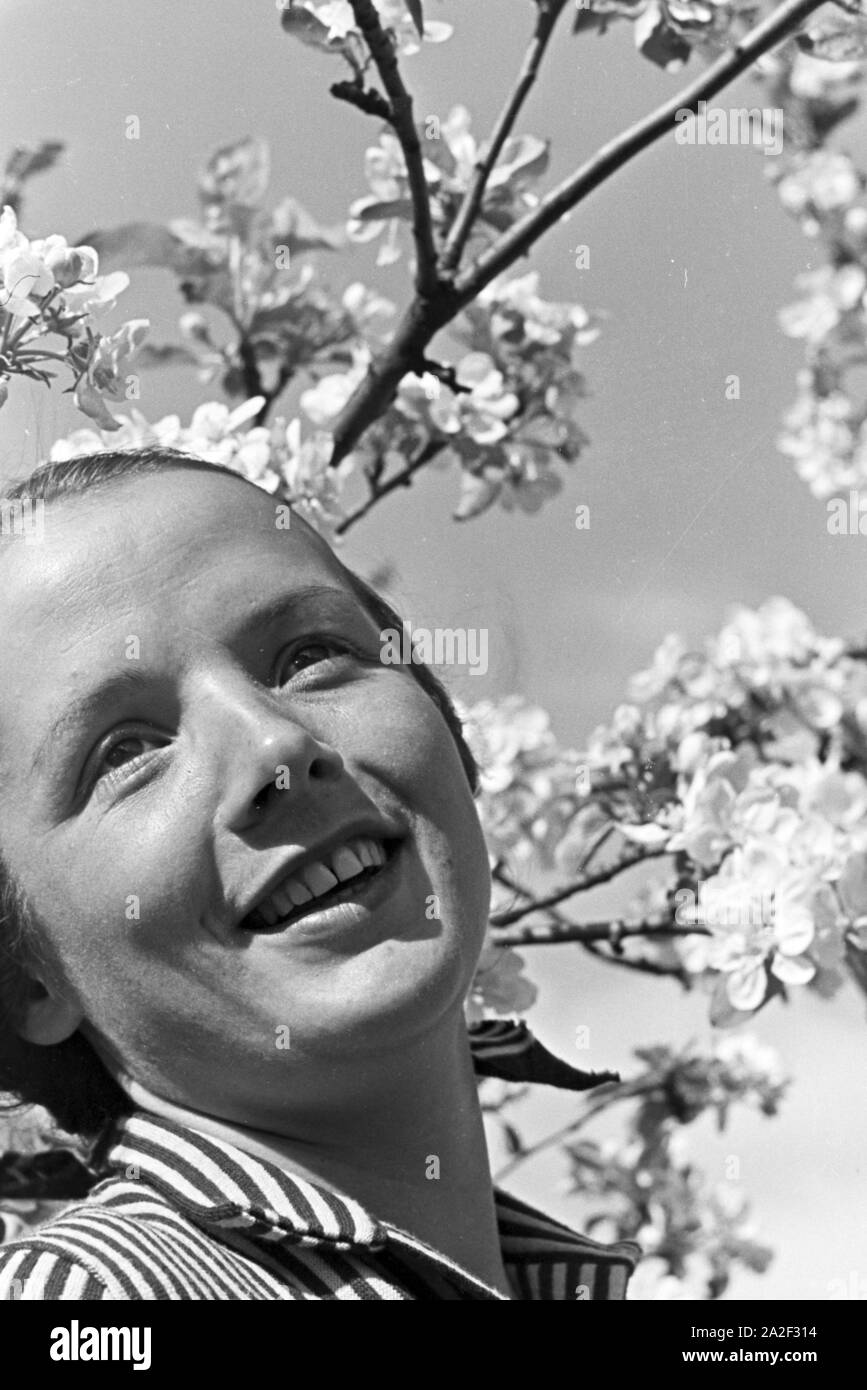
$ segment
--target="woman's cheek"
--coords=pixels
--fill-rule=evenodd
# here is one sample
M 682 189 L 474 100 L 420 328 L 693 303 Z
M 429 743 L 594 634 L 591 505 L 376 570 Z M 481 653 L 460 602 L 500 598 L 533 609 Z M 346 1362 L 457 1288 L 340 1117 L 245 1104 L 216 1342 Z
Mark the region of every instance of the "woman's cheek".
M 367 718 L 367 727 L 373 731 L 373 746 L 381 750 L 379 755 L 384 771 L 389 767 L 399 771 L 402 784 L 427 790 L 429 794 L 437 789 L 446 790 L 451 786 L 455 768 L 463 775 L 454 741 L 442 716 L 430 697 L 408 672 L 389 672 L 380 686 L 382 702 L 375 719 Z

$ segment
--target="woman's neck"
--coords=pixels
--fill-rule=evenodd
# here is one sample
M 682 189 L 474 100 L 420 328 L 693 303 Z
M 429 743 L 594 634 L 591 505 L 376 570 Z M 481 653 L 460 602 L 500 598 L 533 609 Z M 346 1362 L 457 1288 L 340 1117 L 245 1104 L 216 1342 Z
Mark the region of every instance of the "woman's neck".
M 226 1141 L 293 1174 L 354 1198 L 377 1218 L 411 1233 L 502 1293 L 512 1296 L 502 1261 L 486 1141 L 466 1033 L 462 1023 L 434 1048 L 428 1038 L 415 1061 L 405 1047 L 385 1077 L 379 1069 L 374 1085 L 359 1067 L 355 1105 L 334 1105 L 341 1122 L 326 1133 L 297 1130 L 296 1116 L 287 1113 L 285 1124 L 265 1129 L 227 1117 L 202 1112 L 164 1098 L 122 1074 L 117 1078 L 137 1106 Z

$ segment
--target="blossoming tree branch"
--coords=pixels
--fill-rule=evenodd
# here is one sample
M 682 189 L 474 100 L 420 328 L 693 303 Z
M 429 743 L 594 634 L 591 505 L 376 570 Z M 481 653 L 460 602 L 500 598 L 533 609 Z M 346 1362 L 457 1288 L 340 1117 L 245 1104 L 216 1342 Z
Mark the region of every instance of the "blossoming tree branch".
M 14 151 L 5 172 L 0 223 L 0 405 L 16 376 L 48 384 L 63 373 L 88 424 L 52 447 L 53 458 L 158 441 L 227 464 L 296 508 L 335 542 L 428 466 L 451 466 L 458 482 L 454 518 L 467 522 L 493 505 L 536 512 L 563 487 L 563 473 L 589 444 L 579 422 L 587 359 L 600 325 L 580 304 L 546 301 L 536 272 L 509 274 L 540 237 L 660 137 L 688 140 L 709 99 L 749 72 L 784 121 L 785 136 L 764 161 L 782 206 L 825 251 L 825 264 L 798 280 L 798 300 L 780 313 L 783 331 L 804 342 L 805 361 L 778 444 L 819 499 L 867 483 L 867 409 L 852 385 L 867 360 L 867 177 L 850 156 L 826 144 L 859 104 L 867 65 L 867 10 L 862 0 L 788 0 L 771 10 L 758 0 L 529 1 L 526 53 L 489 135 L 478 142 L 466 108 L 419 118 L 408 73 L 423 44 L 449 41 L 452 26 L 430 16 L 430 0 L 285 0 L 275 22 L 320 65 L 347 117 L 373 123 L 365 164 L 368 192 L 352 201 L 345 224 L 326 228 L 292 197 L 270 203 L 268 146 L 252 137 L 216 151 L 198 176 L 199 217 L 90 231 L 76 246 L 57 234 L 30 239 L 18 224 L 26 183 L 61 157 L 60 143 Z M 607 725 L 574 750 L 557 745 L 543 712 L 514 697 L 463 711 L 484 772 L 481 806 L 496 888 L 489 940 L 468 1006 L 470 1016 L 521 1012 L 536 998 L 517 947 L 571 942 L 612 966 L 707 989 L 714 1023 L 733 1023 L 804 987 L 830 998 L 851 978 L 867 989 L 867 647 L 821 635 L 783 598 L 739 612 L 697 652 L 669 637 Z M 730 1035 L 708 1056 L 656 1047 L 638 1053 L 642 1068 L 629 1081 L 601 1089 L 566 1129 L 528 1147 L 510 1119 L 518 1091 L 488 1094 L 514 1166 L 556 1142 L 568 1156 L 576 1190 L 599 1201 L 598 1220 L 656 1253 L 662 1285 L 697 1268 L 706 1296 L 721 1294 L 735 1264 L 764 1269 L 770 1254 L 750 1233 L 746 1203 L 706 1187 L 677 1144 L 679 1129 L 709 1110 L 723 1123 L 732 1102 L 748 1102 L 773 1115 L 785 1086 L 768 1051 Z M 629 23 L 640 55 L 675 74 L 695 55 L 700 73 L 651 113 L 606 143 L 557 186 L 539 193 L 549 162 L 549 143 L 517 127 L 556 34 L 573 43 Z M 161 266 L 175 277 L 186 306 L 175 343 L 151 343 L 146 319 L 105 332 L 104 322 L 138 266 Z M 188 424 L 110 407 L 137 399 L 141 369 L 186 363 L 227 398 L 198 406 Z M 354 242 L 375 245 L 377 266 L 408 265 L 409 279 L 402 309 L 359 282 L 337 297 L 320 279 L 320 261 Z M 635 902 L 614 919 L 590 920 L 576 906 L 583 894 L 642 870 Z M 624 1145 L 606 1154 L 582 1132 L 601 1111 L 625 1103 L 630 1117 Z M 302 385 L 295 417 L 277 414 L 287 386 Z

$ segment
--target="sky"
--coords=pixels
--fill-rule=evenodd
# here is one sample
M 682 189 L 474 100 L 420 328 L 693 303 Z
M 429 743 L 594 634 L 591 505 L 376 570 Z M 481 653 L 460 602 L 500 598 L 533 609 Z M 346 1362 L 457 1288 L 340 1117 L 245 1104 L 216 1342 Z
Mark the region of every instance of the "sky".
M 548 709 L 562 742 L 577 747 L 625 695 L 626 683 L 670 630 L 696 641 L 718 629 L 730 607 L 786 594 L 825 634 L 864 634 L 865 539 L 828 535 L 825 510 L 774 447 L 781 415 L 793 398 L 801 350 L 780 332 L 777 318 L 798 274 L 818 263 L 817 249 L 781 211 L 760 150 L 743 146 L 685 147 L 669 136 L 633 162 L 554 229 L 514 271 L 537 269 L 545 298 L 577 301 L 603 318 L 603 332 L 583 357 L 590 395 L 578 415 L 591 444 L 566 474 L 562 494 L 534 516 L 497 509 L 467 524 L 450 520 L 458 483 L 451 471 L 428 471 L 411 490 L 385 500 L 348 538 L 342 558 L 364 571 L 391 564 L 390 598 L 415 625 L 485 627 L 489 632 L 490 671 L 449 684 L 466 701 L 517 692 Z M 274 0 L 156 0 L 99 5 L 81 0 L 0 0 L 1 153 L 20 143 L 60 137 L 68 146 L 62 165 L 29 186 L 24 227 L 32 236 L 61 231 L 73 242 L 95 227 L 195 215 L 195 172 L 212 149 L 247 135 L 263 136 L 271 145 L 273 202 L 293 194 L 323 223 L 341 222 L 350 201 L 365 194 L 363 151 L 376 140 L 377 124 L 327 94 L 341 66 L 283 36 Z M 721 1137 L 699 1129 L 694 1150 L 716 1177 L 735 1153 L 762 1233 L 778 1253 L 767 1276 L 738 1275 L 729 1296 L 753 1299 L 827 1298 L 835 1280 L 867 1279 L 867 1230 L 856 1219 L 864 1189 L 863 1002 L 852 989 L 832 1005 L 806 996 L 762 1012 L 750 1031 L 777 1048 L 794 1084 L 779 1121 L 745 1116 Z M 542 947 L 529 962 L 541 992 L 533 1023 L 551 1047 L 569 1050 L 578 1024 L 591 1026 L 592 1047 L 580 1064 L 629 1070 L 632 1049 L 653 1042 L 711 1041 L 705 998 L 596 965 L 573 947 Z M 571 37 L 564 23 L 517 129 L 552 140 L 549 188 L 621 128 L 673 93 L 679 79 L 654 67 L 635 51 L 628 25 L 605 36 Z M 480 139 L 489 128 L 523 53 L 534 9 L 529 0 L 429 0 L 428 11 L 457 25 L 456 37 L 404 62 L 419 119 L 467 104 Z M 0 414 L 0 473 L 11 477 L 28 471 L 55 439 L 82 423 L 66 397 L 24 386 Z M 154 341 L 171 339 L 183 304 L 166 272 L 137 269 L 115 318 L 150 317 Z M 146 375 L 139 406 L 150 419 L 191 410 L 216 392 L 183 369 Z M 325 267 L 335 288 L 360 278 L 402 304 L 408 289 L 405 266 L 377 270 L 370 247 L 359 247 Z M 516 1175 L 513 1190 L 570 1219 L 575 1205 L 560 1189 L 563 1169 L 553 1160 Z M 545 1093 L 528 1105 L 527 1132 L 539 1136 L 565 1116 L 562 1098 Z M 745 78 L 719 100 L 731 105 L 758 105 L 757 87 Z M 863 147 L 867 121 L 862 115 L 839 132 L 840 146 Z M 578 505 L 590 506 L 590 529 L 574 528 Z M 740 377 L 740 399 L 725 399 L 726 377 Z M 140 140 L 124 138 L 128 116 L 140 118 Z M 587 269 L 575 268 L 578 244 L 591 250 Z

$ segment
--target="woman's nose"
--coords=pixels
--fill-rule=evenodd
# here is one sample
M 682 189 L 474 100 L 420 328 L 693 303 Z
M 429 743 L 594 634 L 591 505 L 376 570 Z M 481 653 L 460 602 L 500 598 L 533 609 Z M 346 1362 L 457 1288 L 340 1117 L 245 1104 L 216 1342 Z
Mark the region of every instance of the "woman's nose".
M 285 812 L 287 804 L 301 810 L 311 792 L 339 778 L 345 765 L 339 750 L 318 738 L 285 707 L 280 708 L 270 693 L 242 679 L 229 682 L 209 682 L 207 696 L 198 703 L 208 742 L 216 748 L 222 783 L 218 820 L 227 828 L 239 834 L 265 822 L 280 809 Z

